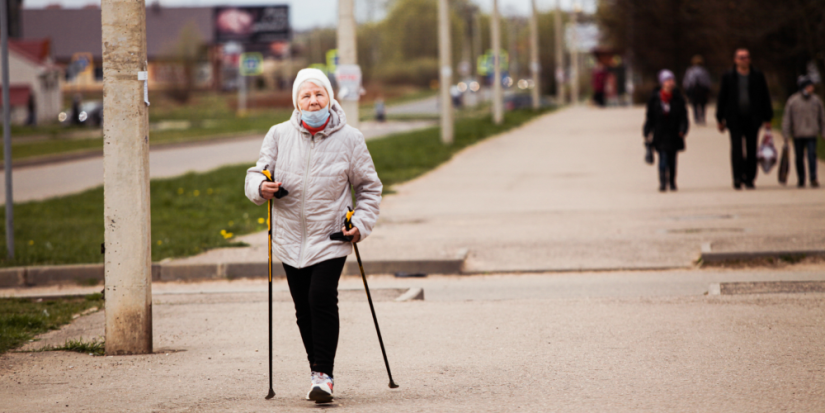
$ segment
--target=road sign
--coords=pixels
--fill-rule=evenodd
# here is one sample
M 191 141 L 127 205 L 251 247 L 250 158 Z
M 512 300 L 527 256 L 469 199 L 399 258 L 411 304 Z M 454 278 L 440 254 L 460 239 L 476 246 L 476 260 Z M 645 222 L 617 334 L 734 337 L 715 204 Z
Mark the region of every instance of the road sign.
M 240 60 L 240 70 L 242 76 L 255 76 L 263 74 L 263 57 L 261 53 L 255 52 L 250 52 L 248 53 L 242 53 Z
M 486 76 L 491 75 L 494 71 L 494 66 L 493 62 L 494 58 L 492 50 L 488 50 L 484 55 L 478 57 L 477 64 L 477 73 L 481 76 Z M 499 66 L 502 72 L 507 71 L 509 67 L 509 56 L 507 52 L 501 49 L 500 56 Z
M 359 65 L 339 65 L 336 70 L 335 75 L 337 83 L 339 87 L 337 98 L 343 101 L 358 101 L 361 91 L 362 74 Z
M 336 73 L 339 59 L 337 49 L 332 49 L 327 51 L 326 56 L 326 62 L 328 73 L 332 74 Z

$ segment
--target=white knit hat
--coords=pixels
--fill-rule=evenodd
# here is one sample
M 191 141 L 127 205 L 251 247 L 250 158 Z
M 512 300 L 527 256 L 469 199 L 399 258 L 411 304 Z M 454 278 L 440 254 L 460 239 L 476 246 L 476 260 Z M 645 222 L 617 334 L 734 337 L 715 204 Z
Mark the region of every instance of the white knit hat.
M 334 95 L 331 84 L 327 76 L 320 70 L 312 68 L 306 68 L 299 71 L 293 85 L 293 102 L 295 109 L 300 109 L 297 103 L 297 98 L 300 86 L 306 81 L 310 81 L 315 84 L 326 89 L 329 97 L 330 105 L 331 105 Z
M 675 80 L 675 78 L 674 74 L 670 70 L 664 69 L 659 72 L 658 79 L 660 84 L 662 84 L 667 80 L 671 79 Z

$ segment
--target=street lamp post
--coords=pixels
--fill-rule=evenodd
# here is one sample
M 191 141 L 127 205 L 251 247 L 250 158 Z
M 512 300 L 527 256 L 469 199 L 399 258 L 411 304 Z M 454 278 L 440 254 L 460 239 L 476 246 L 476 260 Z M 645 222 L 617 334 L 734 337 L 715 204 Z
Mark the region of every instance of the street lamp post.
M 440 120 L 441 128 L 441 139 L 444 144 L 452 144 L 453 140 L 453 109 L 450 91 L 452 79 L 451 44 L 450 40 L 448 0 L 438 0 L 438 25 L 439 47 L 439 76 L 441 108 Z

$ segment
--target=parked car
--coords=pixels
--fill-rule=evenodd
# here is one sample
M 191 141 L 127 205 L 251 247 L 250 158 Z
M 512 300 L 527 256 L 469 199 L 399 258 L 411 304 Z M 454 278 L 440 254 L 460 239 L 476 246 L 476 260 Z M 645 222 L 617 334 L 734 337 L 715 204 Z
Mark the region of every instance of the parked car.
M 102 126 L 103 120 L 103 105 L 102 101 L 90 101 L 81 103 L 78 107 L 77 114 L 75 117 L 75 111 L 71 108 L 66 109 L 57 116 L 60 123 L 65 125 L 76 124 L 94 126 L 98 127 Z

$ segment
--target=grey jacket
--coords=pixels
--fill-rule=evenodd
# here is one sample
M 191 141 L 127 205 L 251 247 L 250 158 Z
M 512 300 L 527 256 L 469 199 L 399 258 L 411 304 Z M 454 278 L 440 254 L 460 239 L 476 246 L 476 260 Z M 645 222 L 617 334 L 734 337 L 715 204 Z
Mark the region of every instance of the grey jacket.
M 817 95 L 813 94 L 809 97 L 805 97 L 802 92 L 797 92 L 790 97 L 786 104 L 782 124 L 782 130 L 783 134 L 786 138 L 801 137 L 815 137 L 818 135 L 825 137 L 825 108 L 822 101 Z
M 265 178 L 261 171 L 265 168 L 272 173 L 275 181 L 280 181 L 289 194 L 281 199 L 273 199 L 273 252 L 278 259 L 292 267 L 304 268 L 329 259 L 342 257 L 352 253 L 351 243 L 329 240 L 330 234 L 341 231 L 347 210 L 352 204 L 350 185 L 354 189 L 357 206 L 351 222 L 359 229 L 362 241 L 370 234 L 378 218 L 382 187 L 361 132 L 346 124 L 346 116 L 337 101 L 333 100 L 330 108 L 331 118 L 325 129 L 312 136 L 301 124 L 299 111 L 295 110 L 290 120 L 272 127 L 264 139 L 256 166 L 248 169 L 245 184 L 245 195 L 258 206 L 266 202 L 258 190 Z

